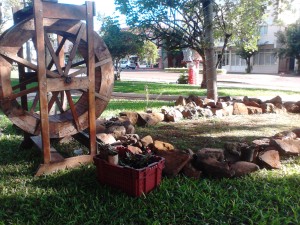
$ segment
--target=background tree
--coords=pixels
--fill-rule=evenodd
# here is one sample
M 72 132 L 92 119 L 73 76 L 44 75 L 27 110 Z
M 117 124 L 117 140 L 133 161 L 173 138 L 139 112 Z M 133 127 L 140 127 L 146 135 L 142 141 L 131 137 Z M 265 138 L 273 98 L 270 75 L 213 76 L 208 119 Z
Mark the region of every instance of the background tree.
M 285 31 L 278 31 L 276 35 L 279 46 L 278 53 L 279 57 L 289 57 L 296 58 L 298 63 L 297 73 L 300 74 L 300 20 L 299 20 L 294 24 L 292 24 L 287 27 Z
M 152 1 L 134 0 L 115 0 L 116 5 L 121 13 L 126 15 L 127 20 L 127 24 L 138 29 L 150 40 L 156 41 L 158 45 L 164 48 L 168 51 L 177 49 L 190 48 L 195 50 L 202 56 L 204 68 L 204 74 L 206 70 L 205 56 L 203 45 L 204 45 L 203 22 L 204 24 L 203 14 L 202 0 L 188 0 L 190 1 L 182 0 L 164 1 L 156 0 Z M 210 78 L 209 82 L 214 82 L 214 80 Z M 203 82 L 203 87 L 206 86 L 206 82 Z M 212 68 L 208 71 L 212 71 L 216 68 Z
M 119 63 L 121 59 L 130 56 L 128 55 L 133 55 L 138 54 L 141 50 L 143 46 L 143 42 L 140 36 L 133 33 L 129 31 L 122 31 L 119 24 L 119 21 L 110 17 L 105 17 L 107 18 L 104 18 L 102 27 L 100 33 L 110 52 L 116 67 L 118 68 L 119 67 Z
M 0 3 L 1 10 L 0 15 L 0 33 L 2 33 L 8 28 L 7 26 L 9 21 L 12 21 L 12 8 L 16 7 L 23 8 L 25 4 L 25 6 L 27 6 L 33 2 L 30 0 L 21 0 L 23 1 L 17 0 L 2 0 Z
M 208 82 L 211 87 L 216 87 L 216 85 L 209 82 L 216 82 L 216 79 L 209 77 L 207 80 L 206 71 L 213 71 L 213 68 L 206 68 L 207 57 L 205 54 L 205 49 L 210 46 L 205 37 L 204 12 L 202 4 L 207 0 L 168 0 L 162 1 L 156 0 L 152 1 L 134 0 L 115 0 L 118 10 L 127 16 L 127 23 L 132 27 L 137 27 L 143 31 L 146 37 L 151 40 L 160 40 L 159 44 L 167 50 L 189 48 L 196 50 L 201 56 L 203 60 L 203 79 L 201 87 L 206 88 Z M 216 39 L 223 38 L 224 42 L 222 53 L 224 52 L 230 38 L 238 39 L 237 36 L 242 36 L 248 30 L 253 30 L 253 26 L 261 17 L 264 11 L 261 1 L 265 4 L 267 0 L 253 0 L 254 3 L 244 0 L 226 0 L 224 1 L 215 1 L 219 4 L 214 4 L 213 32 Z
M 237 41 L 236 44 L 236 54 L 240 56 L 243 59 L 245 59 L 247 67 L 246 68 L 246 73 L 251 73 L 253 66 L 251 63 L 251 59 L 258 50 L 257 42 L 258 40 L 258 36 L 255 36 L 251 39 L 245 40 L 245 39 L 238 43 Z
M 159 58 L 157 46 L 152 42 L 147 40 L 148 41 L 145 41 L 141 50 L 138 54 L 140 59 L 146 59 L 148 63 L 153 64 L 155 64 L 158 58 Z

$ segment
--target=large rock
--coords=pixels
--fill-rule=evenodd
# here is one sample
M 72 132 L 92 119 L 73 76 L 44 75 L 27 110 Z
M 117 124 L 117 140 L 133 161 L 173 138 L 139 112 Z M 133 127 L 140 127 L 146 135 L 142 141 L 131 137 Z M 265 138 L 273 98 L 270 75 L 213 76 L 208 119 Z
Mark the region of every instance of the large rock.
M 281 167 L 281 165 L 279 153 L 276 149 L 271 148 L 267 148 L 269 149 L 265 151 L 260 153 L 259 156 L 259 160 L 263 167 L 266 167 L 268 169 L 280 169 Z
M 229 116 L 233 115 L 233 105 L 229 105 L 223 108 L 223 115 L 225 116 Z
M 233 105 L 233 115 L 248 115 L 248 110 L 245 104 L 243 103 L 235 102 Z
M 256 107 L 260 108 L 260 104 L 254 101 L 247 101 L 245 102 L 244 100 L 244 104 L 247 106 Z
M 129 120 L 132 125 L 136 125 L 136 124 L 138 120 L 138 113 L 136 112 L 121 112 L 118 114 L 122 117 L 125 117 Z
M 244 96 L 243 101 L 244 102 L 255 102 L 260 105 L 262 102 L 262 100 L 257 98 L 250 98 L 246 96 Z
M 138 126 L 153 126 L 164 120 L 164 115 L 161 113 L 138 113 L 138 120 L 136 124 Z
M 287 139 L 295 139 L 297 138 L 297 134 L 293 133 L 295 132 L 289 131 L 282 131 L 284 132 L 280 132 L 274 135 L 273 138 L 278 139 L 282 139 L 280 140 Z
M 175 106 L 181 105 L 184 106 L 186 105 L 186 100 L 183 96 L 179 96 L 175 103 Z
M 177 175 L 183 168 L 191 159 L 190 153 L 189 155 L 188 153 L 178 150 L 173 150 L 169 151 L 157 151 L 156 154 L 157 155 L 162 157 L 165 158 L 165 166 L 163 170 L 163 174 L 169 177 L 173 177 Z
M 260 169 L 259 168 L 258 165 L 255 164 L 250 162 L 240 161 L 235 163 L 230 166 L 230 170 L 232 171 L 234 177 L 239 177 L 244 176 L 248 174 L 256 171 Z
M 202 160 L 202 159 L 213 158 L 219 161 L 224 161 L 225 157 L 224 156 L 224 151 L 223 149 L 215 148 L 203 148 L 199 150 L 195 153 L 196 158 Z
M 213 111 L 212 113 L 211 109 L 207 108 L 202 108 L 198 109 L 199 116 L 208 117 L 208 118 L 213 116 Z
M 225 149 L 224 153 L 225 159 L 227 162 L 235 162 L 240 160 L 241 153 L 240 144 L 241 143 L 236 142 L 226 142 L 224 145 L 224 149 Z
M 104 144 L 111 144 L 116 142 L 116 140 L 112 134 L 100 133 L 95 135 L 97 136 L 96 137 L 101 140 Z
M 184 119 L 185 118 L 190 119 L 198 117 L 198 112 L 196 108 L 194 107 L 195 108 L 188 107 L 190 108 L 186 108 L 181 112 Z
M 211 108 L 211 111 L 213 112 L 213 116 L 214 115 L 217 117 L 223 117 L 223 109 L 215 108 Z
M 211 176 L 217 178 L 221 178 L 225 177 L 228 178 L 233 176 L 234 174 L 235 173 L 231 171 L 229 166 L 227 162 L 221 162 L 217 160 L 214 158 L 206 158 L 206 159 L 199 160 L 201 159 L 197 159 L 197 167 L 200 167 L 204 174 L 208 176 Z
M 283 104 L 285 108 L 286 108 L 287 112 L 296 113 L 300 113 L 300 106 L 295 103 L 297 102 L 287 102 L 283 103 Z
M 110 133 L 116 138 L 114 139 L 119 139 L 119 137 L 124 136 L 126 133 L 126 128 L 124 126 L 112 125 L 113 126 L 109 126 L 106 130 L 106 133 Z
M 263 103 L 261 104 L 262 112 L 265 113 L 276 113 L 276 108 L 274 104 L 270 103 Z
M 297 138 L 300 138 L 300 128 L 298 128 L 291 131 L 296 134 Z
M 257 147 L 259 151 L 265 150 L 266 148 L 270 146 L 270 139 L 268 138 L 260 138 L 262 139 L 257 139 L 252 141 L 252 144 Z
M 144 147 L 150 146 L 149 145 L 154 143 L 152 136 L 148 135 L 144 137 L 139 141 L 141 141 Z
M 256 114 L 262 114 L 262 108 L 259 107 L 247 106 L 248 112 L 249 115 Z
M 280 153 L 280 154 L 285 155 L 300 155 L 300 140 L 288 140 L 272 139 L 271 141 L 271 145 L 277 148 Z
M 172 109 L 166 113 L 165 117 L 166 121 L 175 122 L 177 122 L 183 118 L 183 116 L 181 112 L 179 110 L 175 109 Z
M 272 103 L 274 105 L 278 104 L 282 104 L 282 100 L 280 96 L 277 96 L 271 99 L 266 101 L 266 103 Z
M 152 145 L 151 143 L 149 146 L 149 148 L 155 152 L 158 151 L 167 151 L 174 150 L 174 146 L 172 144 L 165 142 L 157 140 L 155 140 Z

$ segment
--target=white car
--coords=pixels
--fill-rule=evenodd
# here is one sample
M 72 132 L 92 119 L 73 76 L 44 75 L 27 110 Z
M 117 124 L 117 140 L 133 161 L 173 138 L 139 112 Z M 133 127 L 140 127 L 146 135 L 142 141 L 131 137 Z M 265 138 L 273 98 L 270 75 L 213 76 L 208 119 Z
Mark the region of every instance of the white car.
M 135 69 L 136 68 L 136 64 L 128 60 L 129 61 L 120 61 L 120 68 L 123 69 L 130 69 L 128 68 Z

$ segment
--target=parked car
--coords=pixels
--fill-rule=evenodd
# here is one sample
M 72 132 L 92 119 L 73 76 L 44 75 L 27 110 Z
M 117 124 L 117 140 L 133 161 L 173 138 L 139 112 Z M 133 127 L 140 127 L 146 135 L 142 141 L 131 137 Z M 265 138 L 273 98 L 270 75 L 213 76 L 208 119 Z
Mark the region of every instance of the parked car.
M 130 61 L 131 60 L 126 60 L 128 61 L 120 61 L 120 68 L 123 69 L 130 69 L 128 68 L 132 69 L 135 69 L 136 68 L 136 64 L 135 63 Z

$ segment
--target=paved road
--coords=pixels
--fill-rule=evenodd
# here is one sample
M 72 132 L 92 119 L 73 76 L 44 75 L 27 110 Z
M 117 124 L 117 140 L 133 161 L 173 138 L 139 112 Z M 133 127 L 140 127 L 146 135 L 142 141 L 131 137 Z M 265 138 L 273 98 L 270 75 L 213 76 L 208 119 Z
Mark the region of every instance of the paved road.
M 236 87 L 259 88 L 264 88 L 282 90 L 289 90 L 300 91 L 300 76 L 290 75 L 266 74 L 227 74 L 225 75 L 218 75 L 217 78 L 219 87 Z M 167 73 L 163 71 L 155 70 L 123 70 L 121 73 L 121 80 L 141 81 L 156 82 L 176 83 L 177 80 L 180 74 L 178 73 Z

